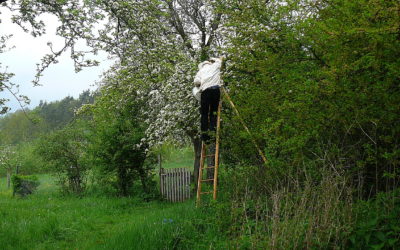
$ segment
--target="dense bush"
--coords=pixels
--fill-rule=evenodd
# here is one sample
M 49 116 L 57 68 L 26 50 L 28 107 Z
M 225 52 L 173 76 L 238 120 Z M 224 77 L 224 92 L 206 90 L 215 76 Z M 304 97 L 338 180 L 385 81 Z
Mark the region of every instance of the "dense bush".
M 49 168 L 47 162 L 45 161 L 40 157 L 39 158 L 35 151 L 38 141 L 36 138 L 36 140 L 29 142 L 19 144 L 16 148 L 16 153 L 18 157 L 18 174 L 28 175 L 33 174 L 44 173 L 49 171 Z
M 352 230 L 352 232 L 349 236 L 348 249 L 366 249 L 370 247 L 374 249 L 400 249 L 400 189 L 398 189 L 393 192 L 384 193 L 380 193 L 373 199 L 366 201 L 359 201 L 355 206 L 356 221 Z
M 124 99 L 124 95 L 127 94 L 121 86 L 127 84 L 136 84 L 133 82 L 120 81 L 117 74 L 105 79 L 105 85 L 101 90 L 94 104 L 81 110 L 80 114 L 90 113 L 92 117 L 90 129 L 92 133 L 88 147 L 88 152 L 91 158 L 91 164 L 95 177 L 96 184 L 108 188 L 112 188 L 118 196 L 129 196 L 136 193 L 147 198 L 153 197 L 155 188 L 152 171 L 156 164 L 156 159 L 150 152 L 147 143 L 145 143 L 145 125 L 139 114 L 139 110 L 146 106 L 138 100 L 136 91 L 132 91 L 129 99 Z M 141 185 L 134 185 L 139 181 Z
M 273 168 L 286 177 L 297 176 L 311 177 L 315 180 L 321 179 L 319 168 L 328 167 L 340 174 L 345 172 L 353 176 L 353 182 L 364 196 L 392 187 L 399 178 L 400 127 L 399 118 L 400 91 L 398 87 L 400 61 L 398 33 L 392 31 L 399 25 L 396 12 L 397 1 L 359 1 L 340 0 L 327 3 L 290 1 L 284 6 L 273 0 L 267 4 L 263 1 L 242 2 L 232 1 L 232 5 L 226 8 L 230 27 L 235 35 L 231 37 L 232 46 L 227 49 L 232 59 L 228 63 L 225 78 L 231 90 L 231 95 L 254 136 L 264 148 L 269 160 L 268 167 Z M 228 112 L 224 121 L 225 127 L 224 133 L 226 158 L 234 163 L 247 162 L 257 164 L 256 151 L 234 115 Z
M 273 248 L 345 248 L 348 244 L 349 235 L 355 230 L 352 226 L 357 220 L 358 213 L 352 210 L 352 205 L 359 199 L 367 199 L 382 191 L 394 190 L 399 184 L 400 132 L 399 114 L 400 92 L 399 86 L 400 46 L 398 28 L 397 1 L 338 0 L 332 1 L 286 1 L 284 5 L 278 1 L 231 1 L 222 10 L 226 15 L 226 30 L 230 37 L 230 46 L 224 48 L 229 58 L 223 80 L 228 84 L 229 93 L 258 144 L 262 146 L 269 162 L 264 165 L 260 159 L 250 137 L 240 125 L 239 119 L 231 109 L 224 108 L 222 140 L 222 157 L 227 167 L 232 169 L 225 184 L 226 203 L 221 213 L 223 225 L 236 237 L 247 239 L 251 246 Z M 378 238 L 386 230 L 380 223 L 370 228 Z M 371 236 L 371 241 L 360 245 L 379 244 L 384 243 Z M 393 212 L 384 209 L 380 218 L 389 218 Z M 388 240 L 382 247 L 391 247 Z
M 37 188 L 40 184 L 37 177 L 35 176 L 34 176 L 33 176 L 13 175 L 11 179 L 12 179 L 12 183 L 13 195 L 17 194 L 23 197 L 28 195 L 34 193 Z
M 85 127 L 80 125 L 79 123 L 75 123 L 42 137 L 37 145 L 36 151 L 48 164 L 50 172 L 55 174 L 58 180 L 58 182 L 63 191 L 68 192 L 76 193 L 76 194 L 80 193 L 84 190 L 86 183 L 86 176 L 88 168 L 86 153 L 87 140 Z

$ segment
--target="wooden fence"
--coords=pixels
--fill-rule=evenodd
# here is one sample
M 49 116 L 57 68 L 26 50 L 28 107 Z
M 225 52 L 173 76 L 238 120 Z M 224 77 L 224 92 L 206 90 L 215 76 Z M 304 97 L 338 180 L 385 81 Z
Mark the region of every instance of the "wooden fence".
M 162 197 L 167 200 L 172 202 L 176 202 L 183 201 L 191 197 L 191 171 L 186 168 L 176 168 L 168 169 L 160 168 L 160 188 Z

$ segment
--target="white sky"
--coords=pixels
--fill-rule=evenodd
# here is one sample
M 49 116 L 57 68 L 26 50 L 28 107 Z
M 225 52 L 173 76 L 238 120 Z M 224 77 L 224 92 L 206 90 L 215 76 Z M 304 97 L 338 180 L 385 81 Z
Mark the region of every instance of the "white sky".
M 11 34 L 14 36 L 7 41 L 8 47 L 15 46 L 15 48 L 5 53 L 0 54 L 0 61 L 2 65 L 1 71 L 4 72 L 7 65 L 8 67 L 7 72 L 16 74 L 11 81 L 20 85 L 20 93 L 29 97 L 32 101 L 28 108 L 33 108 L 38 105 L 40 100 L 51 101 L 60 100 L 67 96 L 78 97 L 81 92 L 88 89 L 95 90 L 95 82 L 99 77 L 113 62 L 107 59 L 106 53 L 100 54 L 96 58 L 100 63 L 100 67 L 84 68 L 80 73 L 75 73 L 72 59 L 69 58 L 70 51 L 68 51 L 58 59 L 59 63 L 52 65 L 44 71 L 40 80 L 41 86 L 33 87 L 32 80 L 34 80 L 36 71 L 36 64 L 40 62 L 41 58 L 50 51 L 47 42 L 52 41 L 55 50 L 59 48 L 63 43 L 63 39 L 56 36 L 55 31 L 57 25 L 57 21 L 55 17 L 48 15 L 41 18 L 45 20 L 47 32 L 41 37 L 35 38 L 28 33 L 25 33 L 18 25 L 11 23 L 11 14 L 9 10 L 0 6 L 0 35 L 6 35 Z M 0 93 L 0 98 L 4 96 L 11 100 L 6 104 L 12 108 L 11 113 L 19 109 L 19 103 L 8 93 L 4 91 Z M 82 49 L 84 45 L 82 42 Z

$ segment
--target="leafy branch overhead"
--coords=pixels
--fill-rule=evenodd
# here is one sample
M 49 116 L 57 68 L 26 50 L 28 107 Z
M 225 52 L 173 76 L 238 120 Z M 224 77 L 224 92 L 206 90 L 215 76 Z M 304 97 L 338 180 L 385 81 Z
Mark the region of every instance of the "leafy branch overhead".
M 97 65 L 98 62 L 88 59 L 89 54 L 95 54 L 100 50 L 104 51 L 119 61 L 115 67 L 130 73 L 130 82 L 125 88 L 136 88 L 143 93 L 141 96 L 157 106 L 150 108 L 146 115 L 149 120 L 161 121 L 166 116 L 161 114 L 160 108 L 167 107 L 171 110 L 180 110 L 180 112 L 169 112 L 167 116 L 172 116 L 176 121 L 162 130 L 146 132 L 155 141 L 183 132 L 193 138 L 197 135 L 197 118 L 195 110 L 196 104 L 189 95 L 191 87 L 191 76 L 196 68 L 196 63 L 218 53 L 218 45 L 223 44 L 224 40 L 218 31 L 222 21 L 222 14 L 219 10 L 219 2 L 198 0 L 186 1 L 169 0 L 151 1 L 52 1 L 19 1 L 14 0 L 7 2 L 6 6 L 13 11 L 13 21 L 35 36 L 40 36 L 46 32 L 45 22 L 40 18 L 44 14 L 51 14 L 57 17 L 58 21 L 57 35 L 64 38 L 64 46 L 55 49 L 49 42 L 51 53 L 45 56 L 38 66 L 35 84 L 38 84 L 43 71 L 51 64 L 57 62 L 57 58 L 68 50 L 75 63 L 75 70 L 79 71 L 84 67 Z M 82 39 L 89 46 L 87 51 L 79 50 L 77 44 Z M 174 94 L 178 93 L 175 88 L 182 94 L 183 104 L 176 103 Z M 157 95 L 150 95 L 150 91 L 158 91 L 158 99 L 151 100 Z M 176 115 L 179 113 L 186 113 L 190 116 Z M 180 80 L 172 78 L 178 75 Z M 159 104 L 160 98 L 164 102 Z

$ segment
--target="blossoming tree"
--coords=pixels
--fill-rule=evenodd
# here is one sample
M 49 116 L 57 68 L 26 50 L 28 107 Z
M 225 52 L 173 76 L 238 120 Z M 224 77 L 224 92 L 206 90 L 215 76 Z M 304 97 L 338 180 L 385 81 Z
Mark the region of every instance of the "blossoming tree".
M 96 0 L 78 1 L 49 1 L 45 0 L 31 1 L 7 0 L 7 7 L 13 10 L 15 22 L 35 36 L 39 36 L 45 32 L 45 21 L 40 17 L 45 13 L 49 13 L 57 17 L 60 23 L 56 33 L 64 39 L 64 45 L 57 48 L 49 42 L 50 52 L 43 59 L 37 70 L 37 81 L 45 68 L 52 63 L 56 63 L 58 56 L 69 50 L 77 71 L 87 66 L 93 66 L 99 64 L 94 60 L 88 59 L 88 55 L 92 53 L 96 54 L 100 50 L 105 51 L 118 60 L 117 64 L 108 75 L 114 75 L 116 68 L 120 78 L 130 79 L 131 83 L 123 86 L 127 94 L 133 91 L 140 93 L 141 98 L 146 99 L 148 105 L 143 108 L 143 117 L 149 125 L 146 131 L 146 140 L 151 144 L 157 144 L 171 138 L 178 142 L 187 137 L 193 143 L 196 154 L 195 173 L 199 164 L 200 148 L 200 141 L 198 137 L 198 117 L 196 109 L 197 103 L 190 95 L 192 78 L 196 69 L 196 64 L 217 52 L 217 48 L 222 42 L 219 32 L 220 25 L 223 20 L 223 15 L 217 10 L 221 1 L 211 0 L 168 0 L 146 1 L 123 0 L 115 1 Z M 83 39 L 87 45 L 86 51 L 77 46 L 78 41 Z
M 7 188 L 10 188 L 11 177 L 12 171 L 14 168 L 16 164 L 14 164 L 16 159 L 15 158 L 16 153 L 15 152 L 12 148 L 12 147 L 8 145 L 6 146 L 0 147 L 0 167 L 6 171 L 7 177 Z

